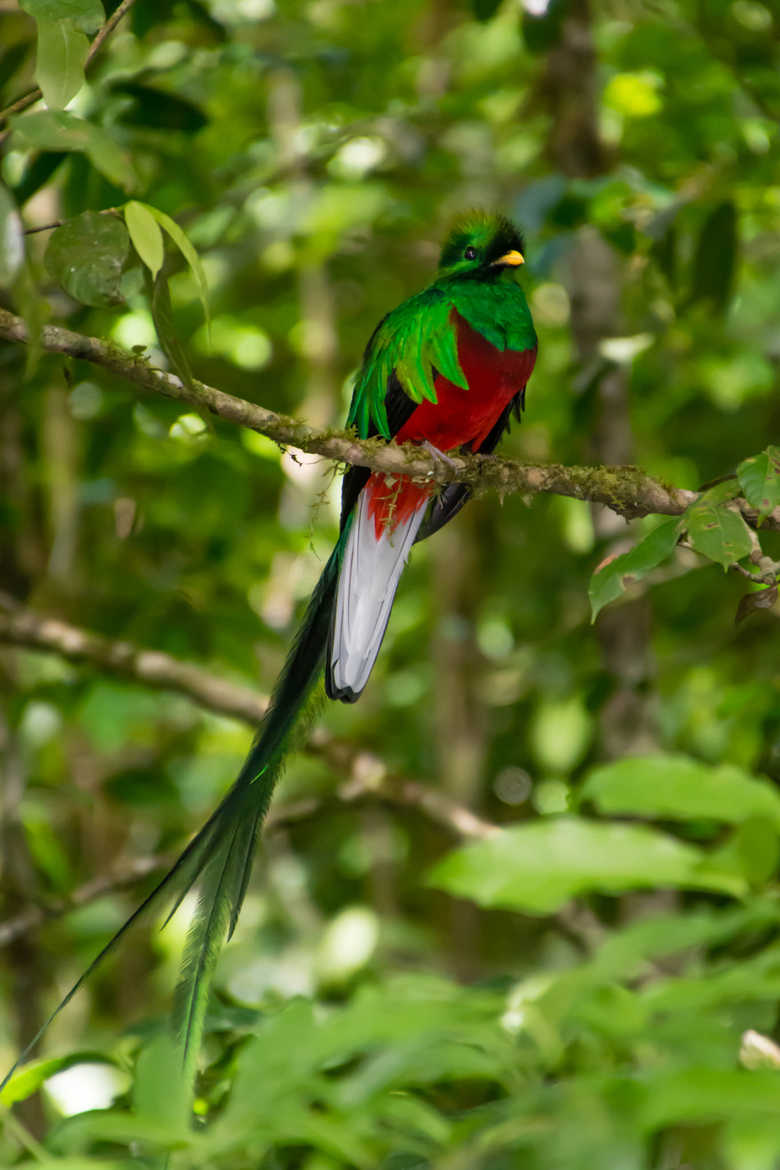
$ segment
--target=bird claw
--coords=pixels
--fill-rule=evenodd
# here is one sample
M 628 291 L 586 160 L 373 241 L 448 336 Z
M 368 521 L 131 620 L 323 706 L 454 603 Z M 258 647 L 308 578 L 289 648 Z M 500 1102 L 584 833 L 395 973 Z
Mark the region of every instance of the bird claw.
M 449 470 L 453 472 L 458 470 L 456 463 L 444 452 L 427 440 L 423 440 L 420 445 L 433 457 L 434 461 L 443 465 Z

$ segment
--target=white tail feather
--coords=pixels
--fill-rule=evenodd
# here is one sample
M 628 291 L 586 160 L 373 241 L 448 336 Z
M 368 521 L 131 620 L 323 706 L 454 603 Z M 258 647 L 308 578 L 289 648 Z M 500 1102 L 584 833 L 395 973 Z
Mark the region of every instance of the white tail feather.
M 391 611 L 398 583 L 429 502 L 427 496 L 409 517 L 383 529 L 377 539 L 374 518 L 369 512 L 365 489 L 358 500 L 341 567 L 330 645 L 330 670 L 331 688 L 339 697 L 355 698 L 365 686 L 380 648 Z

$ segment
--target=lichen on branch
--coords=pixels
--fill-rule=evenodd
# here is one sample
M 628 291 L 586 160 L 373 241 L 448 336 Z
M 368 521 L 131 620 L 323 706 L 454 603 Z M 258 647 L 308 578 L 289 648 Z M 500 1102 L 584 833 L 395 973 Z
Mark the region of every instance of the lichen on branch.
M 345 464 L 362 466 L 390 475 L 403 474 L 417 480 L 441 484 L 455 482 L 468 483 L 476 495 L 487 492 L 532 494 L 551 493 L 602 504 L 627 519 L 653 514 L 681 515 L 698 494 L 663 483 L 633 466 L 565 466 L 558 464 L 527 464 L 493 455 L 452 454 L 446 463 L 420 447 L 385 443 L 379 439 L 360 440 L 353 432 L 340 430 L 317 430 L 300 421 L 235 396 L 195 379 L 189 388 L 177 376 L 153 367 L 144 357 L 128 353 L 112 343 L 49 324 L 41 330 L 40 345 L 45 351 L 67 355 L 100 366 L 145 390 L 176 400 L 267 436 L 281 446 L 295 448 Z M 0 308 L 0 338 L 26 344 L 29 335 L 24 320 Z M 749 524 L 756 525 L 757 516 L 744 499 L 735 501 Z M 780 507 L 762 522 L 763 527 L 780 529 Z

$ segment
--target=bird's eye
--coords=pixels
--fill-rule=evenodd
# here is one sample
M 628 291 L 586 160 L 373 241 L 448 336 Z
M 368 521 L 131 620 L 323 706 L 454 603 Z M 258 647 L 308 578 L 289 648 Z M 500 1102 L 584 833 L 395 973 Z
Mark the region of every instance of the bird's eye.
M 471 261 L 477 258 L 477 250 L 472 246 L 468 246 L 464 252 L 464 259 Z

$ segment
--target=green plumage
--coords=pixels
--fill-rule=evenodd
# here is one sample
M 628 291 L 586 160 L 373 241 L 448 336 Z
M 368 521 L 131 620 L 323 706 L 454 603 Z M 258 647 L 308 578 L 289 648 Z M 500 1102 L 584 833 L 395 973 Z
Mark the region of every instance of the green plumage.
M 488 283 L 484 278 L 484 262 L 492 263 L 512 247 L 518 236 L 512 224 L 503 218 L 475 211 L 459 221 L 452 230 L 442 252 L 438 276 L 428 288 L 404 302 L 382 320 L 368 344 L 355 386 L 346 425 L 354 425 L 362 438 L 374 431 L 388 440 L 392 438 L 385 401 L 391 374 L 395 373 L 405 394 L 414 402 L 437 401 L 434 380 L 436 371 L 463 390 L 469 388 L 458 359 L 456 312 L 497 349 L 527 350 L 537 346 L 532 318 L 516 281 L 516 268 L 508 267 Z M 475 249 L 474 261 L 464 260 L 464 252 L 468 247 Z M 518 313 L 518 295 L 526 310 Z

